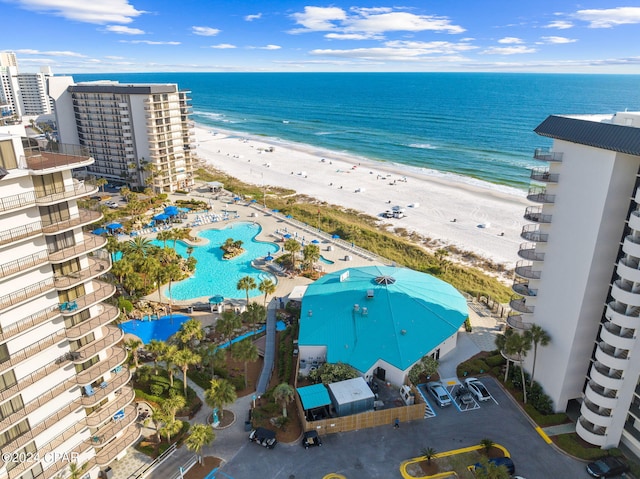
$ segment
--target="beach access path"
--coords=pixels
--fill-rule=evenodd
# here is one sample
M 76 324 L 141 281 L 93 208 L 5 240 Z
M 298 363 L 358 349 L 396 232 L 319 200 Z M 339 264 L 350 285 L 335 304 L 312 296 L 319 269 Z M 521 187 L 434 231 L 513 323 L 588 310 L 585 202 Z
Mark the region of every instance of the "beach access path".
M 525 193 L 508 187 L 500 187 L 456 175 L 446 175 L 417 168 L 401 167 L 388 162 L 380 162 L 334 152 L 324 151 L 314 147 L 197 126 L 195 130 L 198 156 L 209 165 L 245 182 L 265 187 L 273 186 L 286 188 L 327 203 L 357 210 L 380 219 L 380 227 L 391 229 L 402 228 L 433 240 L 432 246 L 438 248 L 447 245 L 453 245 L 465 251 L 470 251 L 512 269 L 515 264 L 519 246 L 524 240 L 519 236 L 525 221 L 523 217 L 525 207 L 535 205 L 526 199 Z M 406 216 L 402 218 L 383 218 L 381 214 L 395 206 L 403 208 Z

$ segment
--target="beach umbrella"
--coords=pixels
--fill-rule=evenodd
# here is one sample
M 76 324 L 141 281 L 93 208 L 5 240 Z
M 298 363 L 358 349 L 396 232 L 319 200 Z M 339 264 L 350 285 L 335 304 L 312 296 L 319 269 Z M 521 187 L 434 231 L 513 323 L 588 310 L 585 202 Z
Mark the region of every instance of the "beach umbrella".
M 155 215 L 153 218 L 153 220 L 160 221 L 164 221 L 168 219 L 169 219 L 170 216 L 166 214 L 162 213 L 162 214 Z
M 253 199 L 249 202 L 254 203 L 258 202 L 257 201 L 256 199 Z
M 332 234 L 332 239 L 339 239 L 340 237 L 339 235 L 335 234 L 333 236 Z
M 292 218 L 292 215 L 288 214 L 287 216 L 286 214 L 286 218 Z
M 233 198 L 235 202 L 236 201 L 240 201 L 242 198 L 238 196 L 237 196 Z
M 178 214 L 179 212 L 178 208 L 175 206 L 169 206 L 164 209 L 164 213 L 170 216 L 173 216 Z
M 265 261 L 272 261 L 274 259 L 273 256 L 271 256 L 270 254 L 265 257 Z
M 108 230 L 104 228 L 98 228 L 92 231 L 92 233 L 96 235 L 101 235 L 108 232 Z
M 277 209 L 273 209 L 272 212 L 275 213 L 279 213 L 279 210 Z
M 210 304 L 219 304 L 224 302 L 224 297 L 221 295 L 215 295 L 211 297 L 208 300 Z
M 315 239 L 314 239 L 310 242 L 314 244 L 319 244 L 320 242 L 319 240 Z
M 107 229 L 112 230 L 118 229 L 122 228 L 122 224 L 115 222 L 114 222 L 107 225 L 106 226 Z
M 286 234 L 284 234 L 283 237 L 284 238 L 288 239 L 292 237 L 292 235 L 288 233 Z

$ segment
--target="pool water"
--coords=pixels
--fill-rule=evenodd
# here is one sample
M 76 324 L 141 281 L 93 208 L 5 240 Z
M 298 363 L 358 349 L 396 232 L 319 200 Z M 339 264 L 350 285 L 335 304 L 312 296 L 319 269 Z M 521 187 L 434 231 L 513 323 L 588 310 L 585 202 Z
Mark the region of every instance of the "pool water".
M 132 320 L 121 323 L 120 327 L 124 333 L 129 333 L 138 337 L 146 345 L 152 340 L 166 341 L 169 337 L 173 335 L 179 330 L 183 323 L 189 320 L 189 316 L 178 314 L 171 314 L 173 315 L 163 316 L 155 320 Z
M 195 274 L 189 278 L 180 282 L 173 283 L 171 289 L 172 300 L 187 300 L 200 297 L 209 297 L 215 295 L 221 295 L 226 298 L 246 298 L 246 291 L 235 288 L 239 279 L 245 276 L 252 276 L 258 285 L 265 279 L 270 279 L 276 284 L 276 278 L 270 274 L 252 267 L 251 261 L 275 253 L 280 248 L 274 243 L 256 241 L 255 237 L 262 231 L 260 225 L 253 223 L 239 222 L 230 224 L 222 230 L 212 229 L 200 231 L 197 236 L 207 239 L 208 243 L 202 246 L 195 246 L 192 255 L 197 261 Z M 219 248 L 229 237 L 235 241 L 241 240 L 245 253 L 229 260 L 222 260 L 223 251 Z M 178 254 L 186 258 L 187 245 L 179 240 L 175 248 Z M 250 297 L 262 295 L 257 288 L 249 292 Z M 153 243 L 163 247 L 163 242 L 154 239 Z M 168 288 L 163 288 L 164 295 L 168 298 Z M 173 247 L 173 241 L 167 241 L 167 247 Z

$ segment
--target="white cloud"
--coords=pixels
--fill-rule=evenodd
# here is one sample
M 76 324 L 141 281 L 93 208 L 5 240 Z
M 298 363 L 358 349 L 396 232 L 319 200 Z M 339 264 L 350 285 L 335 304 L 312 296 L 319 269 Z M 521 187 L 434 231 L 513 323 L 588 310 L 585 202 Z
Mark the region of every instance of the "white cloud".
M 182 42 L 174 41 L 162 41 L 140 40 L 120 40 L 121 43 L 139 44 L 156 45 L 180 45 L 181 43 Z
M 302 25 L 305 28 L 295 32 L 311 30 L 312 31 L 323 31 L 332 30 L 337 27 L 331 22 L 345 20 L 347 16 L 346 12 L 340 8 L 336 7 L 323 7 L 305 6 L 304 12 L 296 13 L 292 14 L 292 16 L 298 24 Z
M 543 27 L 544 28 L 566 29 L 569 29 L 574 27 L 573 23 L 569 21 L 561 20 L 557 20 L 551 22 Z
M 219 34 L 221 30 L 215 28 L 199 26 L 192 26 L 192 33 L 196 35 L 205 36 L 215 36 Z
M 403 41 L 397 40 L 385 42 L 383 47 L 347 49 L 320 49 L 312 50 L 310 54 L 316 56 L 325 56 L 355 58 L 362 60 L 389 61 L 431 61 L 435 59 L 442 60 L 446 60 L 449 56 L 454 56 L 462 61 L 468 61 L 458 55 L 461 53 L 478 48 L 467 43 L 457 43 L 442 41 L 425 42 L 415 41 Z
M 503 44 L 522 44 L 523 40 L 519 38 L 515 37 L 505 37 L 499 40 L 498 39 L 498 43 Z
M 107 31 L 118 34 L 135 35 L 141 35 L 146 33 L 143 30 L 120 25 L 109 25 L 104 29 Z
M 137 10 L 126 0 L 98 0 L 84 1 L 62 0 L 16 0 L 16 3 L 25 9 L 41 13 L 50 14 L 72 20 L 88 23 L 102 24 L 113 23 L 120 23 L 124 24 L 131 23 L 133 19 L 146 12 L 141 10 Z
M 589 22 L 589 28 L 610 28 L 618 25 L 629 24 L 636 24 L 640 23 L 640 7 L 617 7 L 609 9 L 590 9 L 577 11 L 574 15 L 578 19 Z
M 260 19 L 262 17 L 262 13 L 258 13 L 256 14 L 248 15 L 244 17 L 245 20 L 250 22 L 254 20 Z
M 210 48 L 217 49 L 231 49 L 238 48 L 234 45 L 230 44 L 220 44 L 216 45 L 211 45 Z
M 20 49 L 18 50 L 12 50 L 14 53 L 22 55 L 38 55 L 60 57 L 67 57 L 86 58 L 86 56 L 76 52 L 66 51 L 43 51 L 31 49 Z
M 546 36 L 540 38 L 545 42 L 543 43 L 558 44 L 562 44 L 573 43 L 577 41 L 576 39 L 572 39 L 564 37 L 556 36 Z
M 256 47 L 259 49 L 266 50 L 278 50 L 282 48 L 281 46 L 272 44 L 271 44 L 264 46 L 260 47 Z
M 108 55 L 103 58 L 116 61 L 120 60 L 124 60 L 126 58 L 119 56 L 114 56 Z
M 385 38 L 383 36 L 374 34 L 352 33 L 329 33 L 324 36 L 328 39 L 341 40 L 369 40 L 373 39 L 378 40 Z
M 490 47 L 479 53 L 482 54 L 507 55 L 522 54 L 529 53 L 533 53 L 537 51 L 535 48 L 528 47 L 523 45 L 519 46 L 503 47 Z

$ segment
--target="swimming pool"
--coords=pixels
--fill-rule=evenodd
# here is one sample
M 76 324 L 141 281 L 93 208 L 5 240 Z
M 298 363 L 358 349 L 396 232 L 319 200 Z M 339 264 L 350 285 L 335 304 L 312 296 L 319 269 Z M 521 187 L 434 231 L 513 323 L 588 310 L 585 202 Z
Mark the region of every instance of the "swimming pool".
M 252 267 L 250 261 L 275 253 L 279 248 L 274 243 L 260 242 L 255 239 L 261 230 L 260 224 L 245 222 L 230 223 L 223 230 L 211 229 L 199 232 L 198 236 L 208 240 L 208 244 L 201 246 L 194 246 L 192 255 L 197 261 L 195 274 L 187 279 L 173 284 L 171 294 L 173 300 L 186 300 L 206 296 L 221 295 L 227 298 L 246 298 L 245 290 L 238 290 L 236 286 L 239 279 L 245 276 L 253 276 L 257 284 L 266 279 L 270 279 L 276 284 L 276 278 L 270 274 Z M 244 254 L 228 260 L 222 260 L 223 251 L 219 247 L 229 238 L 243 241 Z M 187 257 L 187 244 L 178 241 L 175 250 L 183 257 Z M 263 294 L 257 289 L 249 291 L 249 296 L 253 297 Z M 163 288 L 164 295 L 168 298 L 168 288 Z M 173 241 L 167 241 L 167 247 L 173 247 Z M 163 242 L 154 240 L 154 244 L 162 246 Z
M 173 314 L 171 315 L 163 316 L 156 320 L 132 320 L 121 323 L 120 327 L 124 333 L 129 333 L 138 337 L 146 345 L 152 340 L 166 341 L 171 336 L 175 334 L 180 328 L 184 322 L 188 321 L 191 317 L 180 314 Z

